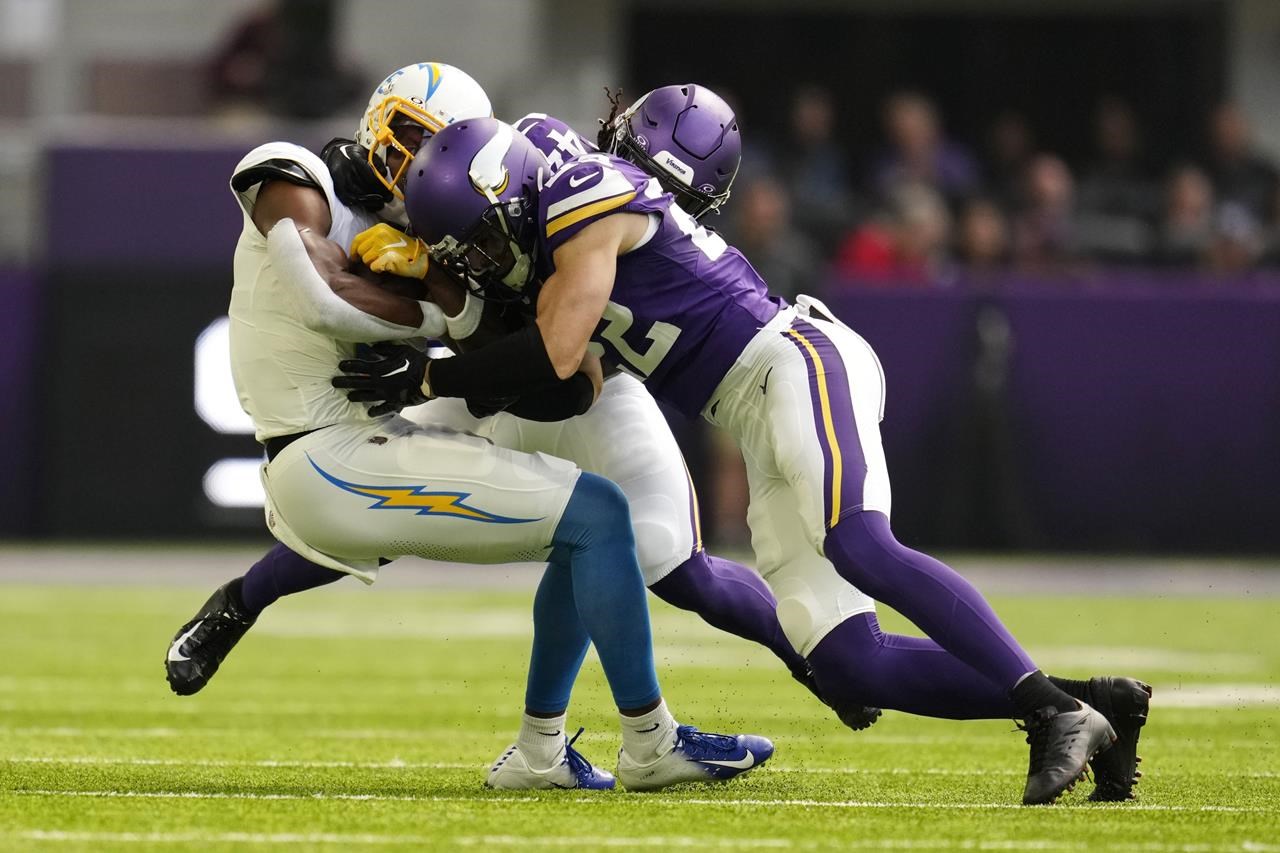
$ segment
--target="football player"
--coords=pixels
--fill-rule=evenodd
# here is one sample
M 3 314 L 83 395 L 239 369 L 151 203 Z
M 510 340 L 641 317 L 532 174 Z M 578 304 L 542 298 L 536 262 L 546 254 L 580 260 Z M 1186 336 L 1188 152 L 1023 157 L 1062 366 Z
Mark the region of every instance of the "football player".
M 755 571 L 729 560 L 708 554 L 701 543 L 697 502 L 681 452 L 657 403 L 637 378 L 616 369 L 607 377 L 599 399 L 586 413 L 568 420 L 530 419 L 509 408 L 491 417 L 476 417 L 469 411 L 485 408 L 444 399 L 404 412 L 407 418 L 443 423 L 489 437 L 501 446 L 562 457 L 618 483 L 629 499 L 645 583 L 661 600 L 697 613 L 714 626 L 767 646 L 785 663 L 795 678 L 817 694 L 806 660 L 793 649 L 778 621 L 773 594 Z M 741 140 L 733 110 L 717 95 L 705 87 L 687 84 L 661 87 L 643 96 L 619 119 L 616 106 L 600 133 L 613 138 L 617 122 L 648 121 L 650 129 L 669 134 L 668 148 L 690 150 L 707 182 L 682 191 L 681 202 L 697 218 L 717 210 L 728 198 L 741 156 Z M 534 112 L 517 121 L 516 127 L 546 156 L 550 175 L 577 157 L 598 149 L 561 120 Z M 475 340 L 485 302 L 478 293 L 465 294 L 443 278 L 433 290 L 436 299 L 457 313 L 448 318 L 450 339 L 466 345 Z M 378 267 L 411 276 L 416 272 L 384 255 L 382 246 L 418 242 L 397 230 L 381 227 L 356 237 L 356 251 Z M 840 719 L 854 731 L 868 727 L 881 712 L 846 695 L 832 705 Z M 425 257 L 425 247 L 416 246 L 409 251 Z M 528 395 L 521 402 L 532 403 L 539 395 Z
M 499 788 L 612 788 L 614 777 L 588 763 L 564 736 L 569 693 L 590 642 L 595 644 L 620 715 L 622 740 L 617 773 L 624 787 L 649 791 L 685 781 L 704 782 L 732 778 L 768 760 L 774 747 L 763 737 L 712 735 L 676 723 L 662 698 L 654 668 L 646 602 L 626 498 L 615 484 L 563 460 L 515 451 L 446 427 L 410 423 L 394 414 L 371 414 L 333 389 L 328 379 L 335 359 L 354 356 L 357 343 L 439 337 L 447 328 L 439 306 L 379 286 L 350 271 L 345 245 L 376 220 L 338 199 L 330 171 L 318 157 L 288 143 L 272 143 L 250 152 L 237 167 L 230 182 L 245 216 L 234 259 L 234 281 L 229 312 L 231 357 L 237 391 L 268 457 L 262 469 L 267 525 L 282 544 L 316 564 L 372 582 L 383 557 L 410 554 L 463 562 L 548 561 L 534 605 L 535 640 L 527 687 L 525 722 L 541 745 L 540 755 L 510 752 L 492 771 L 488 782 Z M 398 199 L 413 145 L 396 134 L 426 136 L 454 122 L 490 115 L 489 101 L 475 81 L 451 65 L 421 63 L 395 71 L 380 86 L 371 105 L 369 155 L 383 189 Z M 202 644 L 216 641 L 228 621 L 202 612 L 172 643 L 166 661 L 171 683 Z M 587 356 L 569 382 L 553 382 L 547 393 L 585 381 L 595 396 L 602 381 L 598 360 Z M 236 607 L 232 590 L 220 590 L 219 612 Z M 373 158 L 385 157 L 386 173 Z
M 767 585 L 750 568 L 706 553 L 702 546 L 696 500 L 679 448 L 653 398 L 635 378 L 619 373 L 606 380 L 599 403 L 580 419 L 548 422 L 536 407 L 548 405 L 547 392 L 528 398 L 494 418 L 480 420 L 461 405 L 449 406 L 445 400 L 405 413 L 419 423 L 450 426 L 484 435 L 504 447 L 559 456 L 619 483 L 629 501 L 645 583 L 664 601 L 699 614 L 710 624 L 768 647 L 808 689 L 818 692 L 805 659 L 792 648 L 777 619 L 776 603 Z M 384 220 L 403 222 L 402 184 L 409 157 L 423 138 L 438 129 L 439 121 L 417 115 L 394 98 L 407 85 L 422 88 L 421 71 L 404 70 L 390 77 L 372 96 L 353 143 L 335 140 L 323 152 L 341 203 Z M 166 667 L 174 691 L 184 695 L 200 691 L 261 611 L 283 595 L 319 586 L 342 576 L 280 544 L 244 575 L 219 589 L 202 610 L 176 634 L 184 647 L 170 654 Z M 701 159 L 716 182 L 714 203 L 696 209 L 699 214 L 715 209 L 727 197 L 742 149 L 732 112 L 716 94 L 698 86 L 660 88 L 642 100 L 681 121 L 683 136 L 697 143 L 709 133 L 713 143 Z M 433 296 L 455 312 L 447 318 L 450 338 L 468 341 L 479 326 L 484 303 L 474 296 L 452 304 L 449 299 L 464 293 L 443 275 L 428 277 L 429 265 L 421 244 L 398 231 L 374 229 L 357 238 L 377 268 L 411 278 L 428 278 Z M 596 147 L 556 119 L 534 113 L 519 123 L 547 157 L 552 169 Z M 872 725 L 880 711 L 844 696 L 832 705 L 843 722 L 856 730 Z
M 335 383 L 358 398 L 397 405 L 437 397 L 508 398 L 571 376 L 578 361 L 592 351 L 644 381 L 657 399 L 730 430 L 747 460 L 751 498 L 749 515 L 759 566 L 777 594 L 779 619 L 794 647 L 808 658 L 823 696 L 856 695 L 860 701 L 932 716 L 963 718 L 1020 717 L 1031 749 L 1023 803 L 1051 803 L 1082 777 L 1089 762 L 1127 797 L 1135 780 L 1137 717 L 1145 719 L 1147 688 L 1135 680 L 1053 681 L 1040 671 L 975 588 L 943 563 L 899 544 L 889 526 L 890 488 L 878 430 L 884 403 L 884 378 L 872 348 L 817 300 L 801 296 L 793 306 L 768 294 L 764 283 L 741 255 L 695 221 L 664 189 L 672 174 L 653 163 L 676 158 L 688 171 L 680 183 L 701 188 L 702 179 L 680 150 L 661 151 L 635 131 L 630 154 L 648 169 L 609 154 L 582 154 L 548 179 L 529 172 L 536 148 L 512 127 L 493 119 L 462 121 L 434 136 L 414 158 L 406 187 L 406 208 L 416 234 L 430 246 L 432 258 L 481 286 L 491 298 L 536 302 L 536 322 L 480 349 L 436 362 L 411 349 L 386 350 L 376 359 L 348 359 Z M 930 641 L 884 636 L 874 617 L 874 598 L 901 612 L 929 635 Z M 1105 716 L 1082 699 L 1096 698 L 1133 729 L 1120 761 L 1107 762 L 1116 734 Z

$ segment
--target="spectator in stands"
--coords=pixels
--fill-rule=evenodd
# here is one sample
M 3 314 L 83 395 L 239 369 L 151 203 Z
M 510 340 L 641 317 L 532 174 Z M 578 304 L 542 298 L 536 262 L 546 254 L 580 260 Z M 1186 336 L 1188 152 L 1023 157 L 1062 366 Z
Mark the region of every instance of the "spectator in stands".
M 818 245 L 823 252 L 828 252 L 852 222 L 858 206 L 843 149 L 837 141 L 835 129 L 835 111 L 830 92 L 820 86 L 804 86 L 797 90 L 792 101 L 787 144 L 779 148 L 787 155 L 776 157 L 772 168 L 791 194 L 793 217 L 796 226 Z
M 1220 202 L 1240 202 L 1256 221 L 1270 224 L 1276 208 L 1277 189 L 1280 184 L 1280 174 L 1271 162 L 1253 149 L 1250 126 L 1246 117 L 1237 105 L 1230 103 L 1219 104 L 1210 117 L 1209 128 L 1207 172 Z
M 1093 130 L 1096 153 L 1094 161 L 1084 169 L 1077 195 L 1077 211 L 1076 236 L 1079 250 L 1093 260 L 1109 264 L 1133 264 L 1145 262 L 1151 254 L 1154 237 L 1152 225 L 1159 211 L 1159 193 L 1157 185 L 1151 180 L 1143 157 L 1142 140 L 1137 118 L 1129 104 L 1116 96 L 1106 96 L 1100 100 L 1095 111 Z
M 873 165 L 872 185 L 886 199 L 898 185 L 916 182 L 932 185 L 953 207 L 979 189 L 980 177 L 977 163 L 965 148 L 944 138 L 934 104 L 923 95 L 913 92 L 901 92 L 893 95 L 886 101 L 883 114 L 884 131 L 889 147 Z
M 216 102 L 224 107 L 247 107 L 293 118 L 312 119 L 322 118 L 356 105 L 366 92 L 363 76 L 338 57 L 336 32 L 338 13 L 336 0 L 273 0 L 250 10 L 230 31 L 214 54 L 209 67 L 210 85 Z
M 1265 247 L 1261 225 L 1244 204 L 1237 201 L 1229 201 L 1220 205 L 1215 212 L 1213 234 L 1203 261 L 1203 267 L 1217 273 L 1233 274 L 1243 272 L 1254 267 L 1262 256 Z
M 1056 155 L 1044 153 L 1035 156 L 1028 165 L 1024 178 L 1024 202 L 1013 221 L 1014 264 L 1023 271 L 1040 274 L 1053 274 L 1068 271 L 1079 262 L 1079 254 L 1076 239 L 1076 217 L 1074 180 L 1065 163 Z
M 999 204 L 990 197 L 978 196 L 966 202 L 959 215 L 955 238 L 955 259 L 965 272 L 967 281 L 980 281 L 997 274 L 1008 266 L 1011 254 L 1011 247 L 1009 223 Z
M 1205 171 L 1190 163 L 1176 166 L 1165 181 L 1164 208 L 1160 217 L 1152 260 L 1159 266 L 1198 267 L 1209 249 L 1213 237 L 1215 200 L 1213 187 Z
M 899 184 L 891 190 L 885 209 L 848 235 L 840 247 L 833 268 L 838 276 L 852 286 L 917 285 L 943 282 L 947 279 L 951 221 L 949 210 L 941 194 L 929 184 L 916 181 Z
M 1023 179 L 1035 150 L 1034 134 L 1026 117 L 1019 112 L 1008 110 L 998 116 L 988 130 L 986 155 L 989 184 L 993 197 L 1005 211 L 1015 210 L 1022 204 Z
M 216 48 L 208 66 L 209 84 L 214 103 L 224 109 L 264 109 L 266 100 L 271 57 L 278 53 L 280 40 L 278 16 L 274 4 L 264 4 L 250 10 L 235 23 Z
M 1158 216 L 1160 202 L 1158 186 L 1152 179 L 1145 161 L 1141 133 L 1137 118 L 1129 104 L 1116 96 L 1106 96 L 1100 100 L 1095 111 L 1093 131 L 1096 158 L 1082 172 L 1078 196 L 1078 204 L 1081 212 L 1151 222 Z
M 781 182 L 769 175 L 757 175 L 735 185 L 731 220 L 725 224 L 729 242 L 740 250 L 768 283 L 771 292 L 792 299 L 800 292 L 819 295 L 823 269 L 819 253 L 815 244 L 794 226 L 791 216 L 791 203 Z

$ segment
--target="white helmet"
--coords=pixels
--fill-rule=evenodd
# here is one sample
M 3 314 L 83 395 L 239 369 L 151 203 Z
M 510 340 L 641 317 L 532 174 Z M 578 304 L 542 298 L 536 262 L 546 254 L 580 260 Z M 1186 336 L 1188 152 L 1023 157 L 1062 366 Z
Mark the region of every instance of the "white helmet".
M 433 62 L 420 62 L 403 67 L 390 74 L 375 90 L 355 134 L 355 141 L 368 150 L 368 161 L 378 180 L 398 198 L 404 199 L 398 186 L 414 154 L 395 136 L 394 125 L 411 122 L 424 128 L 424 138 L 458 120 L 492 116 L 489 97 L 472 77 L 454 66 Z M 379 159 L 385 164 L 388 147 L 403 153 L 404 158 L 395 175 L 388 175 L 376 164 Z

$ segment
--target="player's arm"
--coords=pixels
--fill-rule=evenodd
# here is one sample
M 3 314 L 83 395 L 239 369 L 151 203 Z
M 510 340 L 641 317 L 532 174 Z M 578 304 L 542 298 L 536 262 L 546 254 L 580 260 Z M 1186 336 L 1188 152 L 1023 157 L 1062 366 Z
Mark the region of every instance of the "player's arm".
M 560 418 L 585 412 L 600 393 L 600 376 L 583 370 L 587 362 L 587 345 L 612 292 L 618 256 L 635 245 L 647 230 L 647 217 L 637 214 L 621 213 L 603 217 L 587 226 L 555 251 L 556 272 L 544 285 L 539 298 L 537 322 L 486 347 L 443 360 L 430 361 L 407 352 L 387 360 L 347 360 L 339 367 L 349 375 L 335 378 L 335 387 L 350 389 L 357 400 L 425 398 L 440 396 L 488 399 L 520 396 L 553 388 L 569 402 Z
M 399 295 L 351 272 L 345 249 L 325 237 L 332 225 L 326 197 L 316 189 L 281 181 L 270 181 L 260 188 L 253 210 L 253 223 L 267 238 L 267 250 L 279 277 L 297 287 L 299 319 L 309 327 L 344 341 L 363 342 L 438 335 L 444 331 L 443 315 L 437 306 Z
M 550 361 L 558 377 L 565 378 L 575 372 L 586 353 L 587 345 L 607 306 L 614 284 L 618 256 L 633 246 L 645 233 L 648 223 L 646 215 L 624 212 L 602 217 L 586 227 L 556 249 L 553 256 L 556 270 L 544 284 L 538 298 L 537 323 Z

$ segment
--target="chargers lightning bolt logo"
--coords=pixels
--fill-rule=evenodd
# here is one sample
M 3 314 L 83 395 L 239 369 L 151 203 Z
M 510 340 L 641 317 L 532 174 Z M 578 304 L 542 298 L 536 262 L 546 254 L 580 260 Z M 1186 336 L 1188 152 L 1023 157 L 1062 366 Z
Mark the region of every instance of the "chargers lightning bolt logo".
M 418 515 L 445 516 L 489 523 L 509 524 L 539 521 L 543 518 L 515 518 L 498 515 L 469 505 L 464 502 L 471 493 L 457 492 L 428 491 L 426 486 L 373 486 L 350 483 L 332 475 L 324 470 L 308 455 L 308 460 L 319 474 L 334 485 L 348 492 L 376 500 L 368 509 L 389 509 L 414 510 Z

